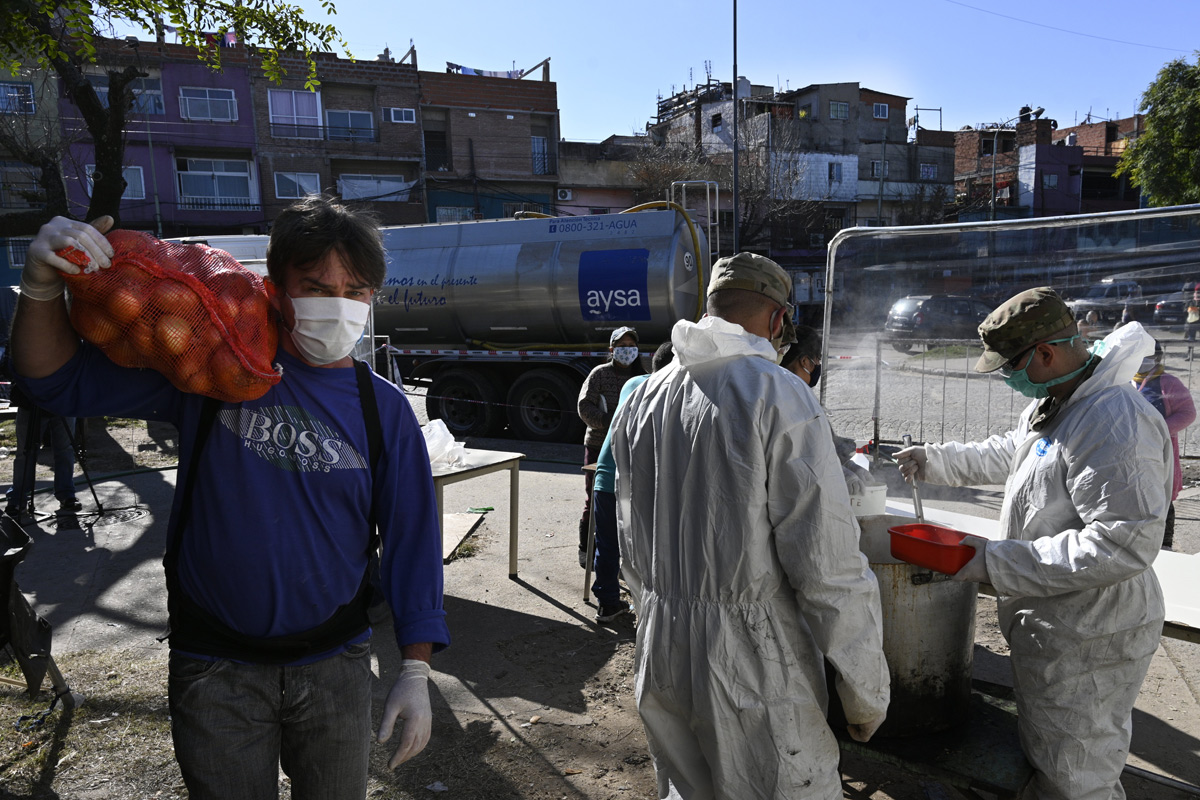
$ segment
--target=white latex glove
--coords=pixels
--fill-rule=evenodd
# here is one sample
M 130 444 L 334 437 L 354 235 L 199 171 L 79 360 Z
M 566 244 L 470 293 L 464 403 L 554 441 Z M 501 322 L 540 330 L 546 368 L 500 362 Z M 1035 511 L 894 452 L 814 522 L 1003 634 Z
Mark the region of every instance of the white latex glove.
M 865 495 L 865 481 L 859 474 L 857 465 L 845 464 L 843 467 L 843 475 L 849 495 L 854 496 Z
M 421 752 L 428 742 L 431 734 L 432 715 L 428 685 L 430 674 L 430 665 L 424 661 L 413 659 L 404 659 L 398 678 L 388 696 L 377 737 L 380 743 L 385 743 L 390 739 L 397 719 L 403 719 L 399 745 L 388 766 L 390 770 Z
M 952 580 L 984 583 L 991 583 L 986 563 L 986 547 L 988 540 L 984 538 L 973 536 L 966 536 L 961 543 L 975 549 L 977 553 L 959 571 L 952 576 Z
M 73 274 L 111 266 L 112 247 L 103 234 L 111 228 L 114 219 L 104 216 L 89 224 L 62 217 L 55 217 L 44 225 L 29 246 L 21 279 L 21 294 L 34 300 L 53 300 L 64 292 L 62 273 Z M 56 250 L 73 247 L 87 257 L 89 264 L 83 268 L 56 254 Z
M 927 454 L 924 446 L 913 446 L 897 451 L 894 456 L 904 480 L 912 486 L 916 480 L 924 480 L 924 471 L 927 460 Z
M 886 712 L 877 718 L 866 723 L 854 724 L 848 724 L 847 729 L 852 739 L 859 742 L 868 742 L 886 719 Z

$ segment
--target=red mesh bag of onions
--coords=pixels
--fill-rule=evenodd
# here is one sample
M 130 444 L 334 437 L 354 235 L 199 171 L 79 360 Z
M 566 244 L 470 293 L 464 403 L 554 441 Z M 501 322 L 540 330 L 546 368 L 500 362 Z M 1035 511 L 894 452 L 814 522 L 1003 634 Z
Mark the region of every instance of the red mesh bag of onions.
M 270 362 L 275 354 L 278 335 L 264 280 L 225 252 L 204 246 L 173 244 L 136 231 L 116 230 L 106 236 L 115 251 L 111 267 L 64 276 L 72 298 L 70 315 L 73 328 L 117 364 L 128 367 L 150 367 L 160 372 L 181 390 L 233 403 L 256 399 L 281 379 L 281 370 Z M 71 247 L 58 255 L 87 268 L 88 257 Z

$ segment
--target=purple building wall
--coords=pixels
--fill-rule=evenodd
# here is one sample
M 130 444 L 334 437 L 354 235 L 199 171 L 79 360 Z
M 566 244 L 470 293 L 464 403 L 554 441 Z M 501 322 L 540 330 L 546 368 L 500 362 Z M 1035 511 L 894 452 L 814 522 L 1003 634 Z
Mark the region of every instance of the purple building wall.
M 223 71 L 213 72 L 182 47 L 142 42 L 139 47 L 140 66 L 161 84 L 161 98 L 145 92 L 128 115 L 124 162 L 131 185 L 121 205 L 122 227 L 144 230 L 165 237 L 219 233 L 260 233 L 266 230 L 257 165 L 253 108 L 247 60 L 240 49 L 223 52 Z M 60 103 L 64 129 L 76 140 L 70 148 L 71 163 L 63 165 L 73 213 L 85 215 L 89 200 L 87 165 L 94 163 L 94 149 L 73 104 L 64 99 Z M 151 106 L 163 113 L 145 113 Z

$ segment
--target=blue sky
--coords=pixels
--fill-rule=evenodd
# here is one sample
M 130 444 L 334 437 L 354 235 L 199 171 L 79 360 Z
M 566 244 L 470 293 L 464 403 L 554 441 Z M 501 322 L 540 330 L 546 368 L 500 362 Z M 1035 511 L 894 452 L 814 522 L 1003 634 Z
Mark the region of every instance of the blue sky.
M 1200 2 L 1193 0 L 1015 0 L 1001 5 L 982 0 L 867 0 L 813 3 L 802 0 L 740 0 L 738 7 L 738 72 L 755 83 L 795 89 L 812 83 L 857 81 L 865 87 L 912 98 L 907 110 L 941 108 L 943 129 L 1008 120 L 1027 102 L 1066 127 L 1083 121 L 1088 112 L 1103 119 L 1133 114 L 1141 94 L 1166 62 L 1183 56 L 1193 62 L 1200 45 Z M 484 70 L 527 68 L 549 56 L 558 91 L 562 134 L 567 139 L 598 141 L 610 135 L 642 131 L 655 113 L 657 97 L 705 80 L 705 60 L 710 62 L 715 79 L 732 79 L 732 2 L 657 0 L 546 4 L 469 0 L 385 4 L 375 0 L 335 0 L 339 14 L 333 18 L 358 59 L 373 59 L 387 45 L 397 57 L 415 42 L 421 70 L 442 70 L 448 61 Z M 921 111 L 922 126 L 938 128 L 937 111 Z M 319 5 L 307 3 L 308 14 L 318 14 Z

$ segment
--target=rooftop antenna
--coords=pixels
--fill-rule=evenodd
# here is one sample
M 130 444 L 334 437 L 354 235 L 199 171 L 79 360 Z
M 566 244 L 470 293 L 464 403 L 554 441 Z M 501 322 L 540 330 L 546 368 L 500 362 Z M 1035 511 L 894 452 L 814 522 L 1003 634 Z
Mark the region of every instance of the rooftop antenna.
M 695 84 L 693 76 L 693 68 L 689 66 L 688 73 L 688 81 L 694 86 Z
M 711 60 L 704 60 L 704 64 L 706 75 L 706 83 L 710 83 L 712 76 L 712 64 Z

